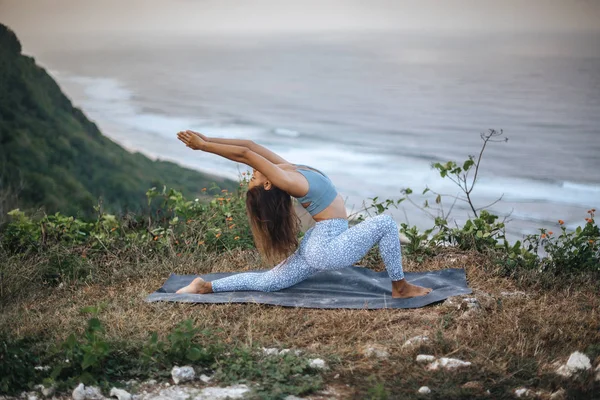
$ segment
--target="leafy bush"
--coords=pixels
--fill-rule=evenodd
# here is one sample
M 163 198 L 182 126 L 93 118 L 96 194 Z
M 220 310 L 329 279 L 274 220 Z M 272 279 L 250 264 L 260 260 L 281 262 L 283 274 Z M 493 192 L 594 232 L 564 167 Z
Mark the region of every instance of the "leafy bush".
M 94 384 L 107 375 L 110 375 L 111 370 L 106 368 L 112 354 L 111 345 L 104 338 L 104 328 L 101 322 L 97 317 L 100 308 L 94 307 L 88 307 L 81 311 L 94 314 L 87 322 L 87 327 L 82 337 L 74 333 L 70 334 L 64 342 L 54 349 L 52 357 L 55 366 L 50 376 L 53 381 L 65 381 L 71 383 L 82 382 L 87 385 Z
M 282 399 L 287 395 L 302 395 L 310 393 L 321 388 L 323 381 L 317 370 L 309 366 L 309 360 L 304 357 L 298 356 L 291 352 L 284 355 L 274 356 L 257 356 L 253 349 L 236 347 L 223 357 L 218 360 L 215 365 L 216 369 L 215 374 L 216 379 L 226 384 L 250 382 L 254 383 L 253 396 L 262 399 Z
M 190 319 L 182 321 L 167 336 L 166 341 L 159 339 L 157 333 L 152 333 L 148 341 L 140 345 L 132 344 L 126 346 L 106 339 L 104 326 L 98 317 L 102 307 L 86 307 L 81 311 L 92 316 L 87 320 L 87 326 L 83 333 L 72 333 L 60 344 L 44 351 L 34 350 L 34 342 L 21 340 L 16 341 L 0 337 L 0 392 L 5 393 L 17 393 L 31 388 L 42 381 L 48 386 L 53 385 L 60 390 L 69 391 L 80 382 L 89 385 L 99 385 L 106 390 L 123 379 L 166 376 L 173 365 L 194 365 L 214 372 L 216 381 L 226 384 L 245 382 L 254 386 L 253 396 L 263 399 L 281 399 L 290 394 L 301 395 L 310 393 L 321 388 L 322 378 L 318 370 L 310 367 L 308 358 L 291 353 L 280 356 L 266 356 L 254 348 L 243 346 L 225 346 L 208 330 L 199 330 Z M 53 365 L 51 372 L 35 367 L 41 364 Z
M 190 363 L 208 366 L 214 361 L 215 353 L 219 348 L 211 343 L 211 332 L 207 330 L 201 331 L 194 327 L 193 320 L 185 320 L 178 325 L 171 334 L 168 335 L 168 341 L 166 342 L 159 340 L 158 336 L 155 332 L 151 333 L 148 343 L 143 346 L 142 353 L 142 363 L 148 368 L 155 370 L 159 368 L 168 368 L 170 365 L 178 363 Z M 200 334 L 204 340 L 198 341 Z
M 33 349 L 35 343 L 33 338 L 16 340 L 6 337 L 0 337 L 0 393 L 6 393 L 11 394 L 23 389 L 28 389 L 42 376 L 42 371 L 34 368 L 39 364 L 39 357 Z
M 96 220 L 85 220 L 57 213 L 50 215 L 30 216 L 18 209 L 9 212 L 10 221 L 0 233 L 0 257 L 3 253 L 5 261 L 0 264 L 0 274 L 11 266 L 5 265 L 12 256 L 13 262 L 26 264 L 33 258 L 37 259 L 35 270 L 27 275 L 31 280 L 54 284 L 84 280 L 94 277 L 98 270 L 95 266 L 104 259 L 118 257 L 121 262 L 134 261 L 143 255 L 181 256 L 192 253 L 220 253 L 237 249 L 254 249 L 252 236 L 245 210 L 245 193 L 249 179 L 243 175 L 237 190 L 233 193 L 214 184 L 210 189 L 203 188 L 204 197 L 192 200 L 186 199 L 180 191 L 164 188 L 160 191 L 153 188 L 147 192 L 148 203 L 155 211 L 150 214 L 127 215 L 120 217 L 103 212 L 102 204 L 95 206 Z M 16 289 L 5 288 L 9 279 L 2 279 L 0 283 L 0 293 L 8 295 Z
M 372 198 L 370 206 L 364 208 L 368 216 L 371 209 L 376 215 L 384 213 L 391 207 L 397 208 L 400 203 L 407 201 L 430 216 L 434 222 L 433 227 L 422 231 L 417 227 L 402 223 L 399 231 L 409 239 L 403 246 L 403 253 L 420 261 L 425 257 L 435 254 L 439 248 L 450 247 L 465 251 L 474 251 L 485 253 L 502 265 L 504 272 L 510 274 L 520 269 L 533 270 L 542 273 L 562 274 L 600 272 L 600 231 L 594 220 L 595 209 L 588 210 L 589 215 L 584 226 L 580 226 L 571 232 L 567 231 L 563 221 L 559 221 L 561 233 L 557 235 L 546 229 L 541 229 L 539 234 L 528 235 L 522 240 L 511 244 L 506 240 L 505 222 L 486 209 L 502 199 L 500 198 L 485 207 L 475 207 L 472 197 L 481 165 L 482 157 L 488 143 L 508 141 L 500 138 L 504 131 L 491 130 L 481 134 L 483 145 L 478 157 L 470 156 L 462 164 L 454 161 L 432 163 L 432 168 L 438 172 L 442 178 L 448 178 L 459 187 L 462 192 L 461 196 L 448 196 L 438 193 L 427 187 L 422 191 L 422 195 L 431 194 L 435 199 L 430 202 L 427 198 L 421 206 L 412 199 L 413 191 L 410 187 L 403 189 L 403 197 L 395 200 L 389 199 L 381 200 L 377 197 Z M 472 215 L 460 226 L 451 227 L 448 221 L 454 206 L 459 201 L 468 205 Z M 448 210 L 444 209 L 442 197 L 450 197 L 453 202 Z M 358 215 L 357 222 L 364 220 L 364 215 Z
M 542 251 L 546 256 L 538 260 L 533 266 L 538 267 L 540 272 L 551 272 L 558 275 L 589 271 L 600 272 L 600 229 L 594 219 L 596 209 L 587 210 L 589 217 L 585 218 L 586 223 L 583 227 L 579 226 L 572 232 L 567 231 L 562 220 L 558 221 L 561 233 L 556 236 L 553 231 L 542 228 L 539 234 L 529 235 L 525 237 L 524 246 L 528 251 L 537 254 Z

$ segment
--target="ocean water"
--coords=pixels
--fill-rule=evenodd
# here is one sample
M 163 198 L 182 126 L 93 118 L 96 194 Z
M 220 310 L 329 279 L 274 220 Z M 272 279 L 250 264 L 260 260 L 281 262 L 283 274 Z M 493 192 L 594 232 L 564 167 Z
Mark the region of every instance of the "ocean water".
M 443 194 L 445 211 L 454 203 L 451 197 L 460 194 L 458 187 L 431 169 L 431 162 L 464 161 L 468 155 L 478 155 L 482 144 L 479 134 L 491 128 L 504 131 L 507 142 L 490 143 L 484 153 L 480 173 L 472 195 L 477 208 L 503 199 L 489 208 L 510 221 L 507 225 L 512 240 L 542 227 L 555 229 L 560 218 L 572 228 L 583 223 L 587 209 L 600 206 L 600 39 L 589 35 L 448 37 L 387 32 L 378 34 L 275 37 L 163 37 L 147 38 L 100 37 L 50 41 L 25 49 L 47 68 L 74 103 L 98 124 L 103 133 L 128 149 L 204 171 L 234 178 L 249 168 L 210 154 L 190 151 L 175 138 L 177 130 L 195 129 L 209 136 L 251 139 L 275 150 L 290 162 L 311 165 L 327 173 L 345 198 L 349 212 L 358 212 L 369 198 L 399 198 L 402 188 L 411 187 L 419 205 L 427 198 L 419 195 L 426 186 Z M 390 210 L 396 220 L 428 228 L 432 219 L 406 201 L 399 210 Z M 469 206 L 457 200 L 450 217 L 460 223 L 468 217 Z

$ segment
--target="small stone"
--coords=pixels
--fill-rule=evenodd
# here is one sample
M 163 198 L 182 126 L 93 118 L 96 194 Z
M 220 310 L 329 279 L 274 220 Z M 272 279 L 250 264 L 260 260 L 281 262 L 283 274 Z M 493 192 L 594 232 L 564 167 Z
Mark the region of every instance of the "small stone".
M 139 381 L 138 381 L 134 379 L 131 379 L 124 382 L 125 386 L 130 387 L 134 387 L 139 385 L 140 384 Z
M 523 388 L 519 388 L 514 391 L 515 396 L 518 398 L 526 397 L 530 397 L 533 395 L 533 391 L 529 390 L 531 389 Z
M 418 393 L 423 394 L 429 394 L 431 393 L 431 389 L 430 388 L 426 386 L 423 386 L 419 388 Z
M 584 354 L 580 352 L 576 351 L 571 354 L 566 364 L 557 369 L 556 372 L 557 374 L 565 377 L 570 377 L 574 374 L 580 371 L 587 370 L 591 369 L 591 363 L 589 358 Z
M 406 341 L 402 346 L 403 349 L 421 344 L 426 342 L 430 340 L 429 339 L 428 336 L 424 335 L 420 335 L 411 338 Z
M 198 399 L 224 400 L 227 399 L 239 399 L 243 398 L 246 393 L 250 391 L 249 386 L 242 384 L 222 388 L 218 387 L 209 387 L 202 390 L 200 397 L 195 397 Z
M 363 353 L 368 357 L 373 357 L 381 359 L 385 359 L 389 358 L 389 353 L 385 347 L 378 345 L 370 345 L 372 346 L 368 346 L 363 349 Z
M 557 391 L 551 394 L 550 396 L 550 400 L 565 400 L 566 398 L 566 391 L 562 388 Z
M 126 391 L 125 390 L 113 387 L 110 392 L 110 396 L 112 397 L 116 397 L 120 400 L 131 400 L 132 398 L 131 394 Z
M 279 350 L 276 348 L 263 348 L 263 354 L 267 356 L 270 356 L 279 355 Z
M 44 397 L 48 398 L 53 396 L 55 392 L 55 388 L 54 386 L 46 387 L 42 385 L 42 389 L 41 392 Z
M 34 368 L 35 370 L 44 371 L 48 371 L 52 368 L 49 366 L 35 366 Z
M 340 375 L 341 374 L 336 374 L 334 377 L 334 379 L 338 379 Z
M 212 379 L 212 377 L 210 377 L 204 374 L 201 374 L 199 379 L 203 382 L 205 383 L 209 383 Z
M 42 394 L 42 396 L 47 397 L 52 397 L 53 393 L 54 395 L 55 387 L 53 386 L 47 387 L 43 385 L 35 385 L 33 388 Z
M 320 369 L 326 369 L 327 367 L 325 361 L 321 359 L 317 358 L 318 359 L 312 359 L 309 361 L 309 365 L 311 368 Z
M 86 387 L 82 382 L 74 390 L 72 394 L 73 400 L 103 400 L 104 398 L 99 388 L 91 386 Z
M 154 379 L 150 379 L 148 380 L 144 382 L 143 381 L 143 385 L 147 385 L 151 386 L 152 385 L 156 385 L 157 383 L 158 382 Z
M 596 367 L 595 372 L 595 381 L 600 381 L 600 364 Z
M 570 368 L 580 370 L 588 370 L 592 368 L 590 360 L 588 356 L 580 352 L 576 351 L 571 354 L 568 360 L 566 365 Z
M 36 392 L 28 392 L 26 396 L 27 400 L 38 400 L 38 397 Z
M 462 303 L 467 305 L 468 308 L 475 308 L 480 307 L 479 301 L 474 297 L 470 297 L 468 298 L 464 298 L 462 301 Z
M 195 377 L 195 372 L 192 366 L 187 366 L 179 367 L 175 365 L 171 371 L 171 375 L 173 380 L 175 384 L 180 384 L 178 383 L 192 381 Z
M 427 370 L 437 370 L 441 368 L 448 370 L 451 370 L 470 366 L 472 362 L 467 362 L 457 359 L 451 358 L 447 358 L 443 357 L 433 362 L 427 366 Z
M 482 383 L 478 381 L 469 381 L 462 385 L 462 388 L 465 389 L 481 391 L 485 390 L 484 389 L 484 387 Z
M 416 362 L 421 363 L 427 362 L 431 362 L 435 361 L 435 356 L 431 355 L 419 354 L 416 358 Z

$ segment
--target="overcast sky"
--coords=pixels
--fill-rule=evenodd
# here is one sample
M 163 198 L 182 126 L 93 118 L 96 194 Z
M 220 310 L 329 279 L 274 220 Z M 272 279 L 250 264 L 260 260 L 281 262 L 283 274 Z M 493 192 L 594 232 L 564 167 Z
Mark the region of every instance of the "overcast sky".
M 347 0 L 56 0 L 0 0 L 0 21 L 10 26 L 20 35 L 35 35 L 53 33 L 153 32 L 271 33 L 402 29 L 433 32 L 505 32 L 549 31 L 558 32 L 589 31 L 600 32 L 600 0 Z

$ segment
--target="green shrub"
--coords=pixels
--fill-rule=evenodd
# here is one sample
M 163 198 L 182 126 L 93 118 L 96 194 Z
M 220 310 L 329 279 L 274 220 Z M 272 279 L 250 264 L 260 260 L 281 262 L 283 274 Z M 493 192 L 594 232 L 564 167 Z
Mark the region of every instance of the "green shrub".
M 587 211 L 590 216 L 585 219 L 586 223 L 583 227 L 579 226 L 572 232 L 567 231 L 562 220 L 558 220 L 560 233 L 556 234 L 548 229 L 540 229 L 540 233 L 526 236 L 524 244 L 528 251 L 536 254 L 542 252 L 546 254 L 536 263 L 531 265 L 538 267 L 540 272 L 550 272 L 557 275 L 561 275 L 582 272 L 600 272 L 600 229 L 594 220 L 595 208 Z
M 16 394 L 18 391 L 31 388 L 33 383 L 38 381 L 43 375 L 43 371 L 36 369 L 40 361 L 39 357 L 33 349 L 35 342 L 33 338 L 16 340 L 8 337 L 0 336 L 0 393 L 11 394 Z
M 309 366 L 309 361 L 306 357 L 298 356 L 291 352 L 284 355 L 274 356 L 266 356 L 258 355 L 252 348 L 236 347 L 215 362 L 215 379 L 226 384 L 241 383 L 253 383 L 253 398 L 268 399 L 282 399 L 289 395 L 302 395 L 310 393 L 321 388 L 323 383 L 319 371 Z

